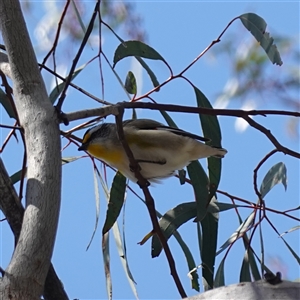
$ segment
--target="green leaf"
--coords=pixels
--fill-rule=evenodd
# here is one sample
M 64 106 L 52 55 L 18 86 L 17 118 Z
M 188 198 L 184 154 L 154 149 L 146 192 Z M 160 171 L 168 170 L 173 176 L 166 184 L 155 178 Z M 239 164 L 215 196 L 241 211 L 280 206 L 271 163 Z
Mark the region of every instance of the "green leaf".
M 164 118 L 168 125 L 169 126 L 171 127 L 178 128 L 176 124 L 170 116 L 166 111 L 160 110 L 160 112 Z
M 64 88 L 65 84 L 65 82 L 63 82 L 54 87 L 54 88 L 51 92 L 49 96 L 49 98 L 52 104 L 54 104 L 57 99 Z M 80 67 L 76 70 L 74 72 L 72 76 L 71 81 L 72 82 L 81 71 L 85 68 L 87 64 L 84 64 L 84 65 Z
M 146 71 L 148 74 L 152 82 L 154 87 L 156 87 L 160 85 L 154 73 L 142 58 L 135 56 L 137 57 L 135 57 Z M 161 89 L 157 88 L 159 89 L 156 89 L 156 93 L 157 92 Z
M 192 161 L 187 167 L 188 173 L 193 186 L 194 191 L 197 205 L 197 221 L 201 221 L 203 219 L 207 212 L 207 207 L 209 202 L 208 199 L 208 178 L 199 161 Z
M 220 263 L 220 264 L 216 273 L 216 274 L 214 282 L 214 286 L 215 288 L 220 287 L 225 285 L 225 281 L 224 268 L 226 256 L 225 256 Z
M 109 231 L 116 221 L 119 215 L 124 202 L 126 183 L 126 178 L 119 172 L 117 172 L 113 180 L 113 181 L 110 193 L 110 197 L 107 211 L 106 218 L 102 231 L 103 236 L 106 232 L 108 232 Z
M 248 258 L 251 269 L 251 272 L 253 277 L 255 281 L 260 280 L 261 280 L 261 278 L 257 265 L 252 249 L 253 248 L 249 248 L 250 242 L 246 232 L 243 236 L 243 241 L 244 247 L 248 254 Z M 237 209 L 237 213 L 240 225 L 243 223 L 243 222 L 238 210 Z
M 12 118 L 16 119 L 16 118 L 15 114 L 8 97 L 6 94 L 6 92 L 5 94 L 1 88 L 0 91 L 0 102 L 6 111 L 9 117 Z
M 14 174 L 10 176 L 11 181 L 13 185 L 19 181 L 21 180 L 22 172 L 22 170 L 20 170 L 14 173 Z M 25 175 L 26 177 L 27 169 L 26 167 Z
M 217 214 L 207 213 L 204 218 L 201 222 L 202 234 L 201 256 L 203 268 L 202 275 L 207 285 L 207 289 L 211 289 L 215 286 L 213 281 L 215 261 L 217 244 L 218 228 L 218 219 Z
M 130 71 L 129 71 L 126 77 L 125 83 L 125 87 L 126 91 L 130 94 L 136 94 L 137 92 L 137 87 L 136 80 L 134 74 Z
M 292 228 L 287 231 L 286 231 L 279 236 L 281 237 L 286 234 L 292 232 L 296 230 L 299 230 L 300 229 L 300 225 L 299 225 L 292 227 Z
M 199 289 L 199 284 L 198 279 L 199 277 L 194 259 L 189 249 L 189 248 L 183 240 L 181 236 L 178 231 L 174 231 L 174 236 L 181 247 L 183 251 L 188 265 L 189 271 L 196 269 L 195 271 L 188 273 L 190 274 L 192 278 L 191 277 L 192 288 L 197 291 L 199 292 L 200 288 Z
M 237 229 L 227 240 L 220 248 L 220 249 L 216 254 L 216 256 L 220 254 L 223 251 L 230 245 L 239 238 L 243 236 L 246 231 L 251 227 L 254 221 L 255 214 L 253 211 Z
M 139 41 L 124 41 L 120 43 L 120 44 L 117 48 L 114 55 L 113 64 L 113 69 L 117 63 L 121 60 L 126 57 L 133 56 L 137 59 L 142 66 L 147 72 L 154 86 L 155 87 L 159 86 L 159 83 L 155 75 L 148 65 L 145 62 L 141 57 L 156 60 L 160 60 L 166 63 L 166 62 L 162 56 L 155 50 L 151 47 L 146 44 Z M 159 88 L 158 90 L 155 91 L 159 91 Z
M 249 261 L 251 269 L 251 273 L 255 281 L 260 280 L 261 280 L 261 276 L 258 268 L 257 263 L 254 256 L 252 249 L 249 249 L 249 247 L 249 243 L 250 243 L 247 235 L 245 234 L 243 238 L 244 244 L 245 249 L 248 249 L 250 250 L 248 251 Z M 246 241 L 248 242 L 245 242 Z
M 241 269 L 240 274 L 240 282 L 251 282 L 250 267 L 248 255 L 248 251 L 246 250 L 243 260 Z
M 129 267 L 128 260 L 126 252 L 125 240 L 125 236 L 123 234 L 124 240 L 124 247 L 123 245 L 119 227 L 117 222 L 115 222 L 112 228 L 119 256 L 128 281 L 132 291 L 136 298 L 137 299 L 139 299 L 135 285 L 136 283 L 131 272 Z
M 270 190 L 277 184 L 282 183 L 284 186 L 286 191 L 287 187 L 287 171 L 286 167 L 284 163 L 281 162 L 276 164 L 268 171 L 263 180 L 260 188 L 260 192 L 263 198 L 267 195 Z
M 158 60 L 165 62 L 164 58 L 154 49 L 146 44 L 142 42 L 138 41 L 125 41 L 122 43 L 120 43 L 115 52 L 113 62 L 113 69 L 117 63 L 121 60 L 126 57 L 133 56 L 141 57 L 149 59 Z
M 212 116 L 203 114 L 199 114 L 201 125 L 203 131 L 204 137 L 208 138 L 212 141 L 207 143 L 217 147 L 221 147 L 221 132 L 218 120 L 216 116 Z M 221 175 L 221 168 L 222 164 L 221 159 L 213 157 L 208 158 L 209 182 L 209 200 L 214 196 L 218 187 L 220 181 Z M 197 103 L 198 107 L 213 108 L 209 101 L 203 93 L 194 85 L 194 90 L 196 95 Z
M 102 250 L 104 265 L 104 269 L 106 282 L 106 286 L 108 298 L 110 300 L 112 300 L 112 283 L 111 279 L 110 262 L 109 242 L 109 232 L 108 232 L 102 236 Z
M 189 220 L 196 217 L 197 213 L 197 207 L 195 202 L 187 202 L 179 205 L 171 209 L 167 212 L 160 218 L 159 223 L 161 230 L 167 241 L 171 236 L 178 228 Z M 156 234 L 152 238 L 152 249 L 151 254 L 152 258 L 159 256 L 162 250 L 162 246 Z
M 281 59 L 280 55 L 277 49 L 276 45 L 273 45 L 274 39 L 270 37 L 269 33 L 265 31 L 267 26 L 267 24 L 264 19 L 257 15 L 253 13 L 247 13 L 240 16 L 239 17 L 242 23 L 251 33 L 260 44 L 263 49 L 264 49 L 270 60 L 273 64 L 282 65 L 283 63 Z
M 196 199 L 197 207 L 197 221 L 201 223 L 202 232 L 201 239 L 201 256 L 203 268 L 202 272 L 203 278 L 206 283 L 206 288 L 213 288 L 213 273 L 215 261 L 215 254 L 217 242 L 218 224 L 218 218 L 216 214 L 207 213 L 208 209 L 209 203 L 208 179 L 206 174 L 203 169 L 199 161 L 194 161 L 189 165 L 187 167 L 188 173 L 192 183 Z
M 96 212 L 96 219 L 94 229 L 90 240 L 87 246 L 86 250 L 88 250 L 93 240 L 95 234 L 98 227 L 99 216 L 100 212 L 100 198 L 99 187 L 97 177 L 97 171 L 95 167 L 94 168 L 94 174 L 93 172 L 94 178 L 94 190 L 95 194 Z
M 73 162 L 83 157 L 81 156 L 74 156 L 70 157 L 63 157 L 62 160 L 62 165 Z
M 213 213 L 217 213 L 231 209 L 236 208 L 248 208 L 248 206 L 244 205 L 238 205 L 230 203 L 224 203 L 215 201 L 211 201 L 209 204 L 208 208 L 208 212 Z
M 21 180 L 22 170 L 20 170 L 14 173 L 14 174 L 10 176 L 12 183 L 13 184 L 14 184 Z M 77 160 L 81 158 L 81 156 L 74 156 L 72 157 L 66 157 L 62 158 L 62 165 L 69 163 L 70 163 Z M 26 176 L 27 169 L 26 167 L 25 176 Z
M 296 252 L 291 248 L 293 247 L 290 247 L 290 246 L 285 240 L 282 236 L 281 238 L 289 250 L 296 260 L 299 265 L 300 263 L 300 259 Z

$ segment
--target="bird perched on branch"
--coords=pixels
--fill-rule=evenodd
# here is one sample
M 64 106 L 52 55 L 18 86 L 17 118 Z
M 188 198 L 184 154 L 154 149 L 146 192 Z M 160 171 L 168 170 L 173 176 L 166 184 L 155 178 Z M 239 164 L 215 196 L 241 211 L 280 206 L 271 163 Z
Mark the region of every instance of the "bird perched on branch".
M 123 121 L 124 136 L 132 152 L 135 159 L 139 164 L 141 168 L 140 172 L 143 177 L 151 182 L 156 182 L 162 179 L 173 175 L 176 170 L 179 170 L 188 165 L 191 161 L 212 156 L 222 159 L 227 152 L 225 149 L 204 144 L 210 140 L 176 128 L 166 126 L 156 121 L 149 119 L 136 119 Z M 125 176 L 134 182 L 138 182 L 130 167 L 129 159 L 118 137 L 117 127 L 115 123 L 104 123 L 87 130 L 84 135 L 82 145 L 77 149 L 86 151 L 91 155 L 105 162 L 118 170 Z

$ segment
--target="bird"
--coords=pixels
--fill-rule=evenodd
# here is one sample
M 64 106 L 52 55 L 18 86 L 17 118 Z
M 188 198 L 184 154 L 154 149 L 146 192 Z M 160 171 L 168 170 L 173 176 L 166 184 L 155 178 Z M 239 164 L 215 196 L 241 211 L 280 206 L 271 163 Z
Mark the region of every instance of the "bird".
M 210 139 L 199 136 L 174 127 L 170 127 L 151 119 L 131 119 L 123 121 L 123 126 L 124 136 L 132 152 L 135 159 L 140 164 L 140 174 L 147 180 L 151 182 L 160 182 L 160 180 L 174 175 L 177 170 L 181 170 L 192 161 L 212 156 L 219 158 L 223 158 L 228 150 L 221 148 L 208 145 L 203 142 L 210 142 Z M 103 123 L 87 130 L 83 136 L 82 145 L 77 149 L 80 151 L 86 151 L 92 156 L 103 161 L 117 170 L 133 182 L 138 182 L 131 168 L 129 160 L 118 135 L 117 127 L 115 123 Z

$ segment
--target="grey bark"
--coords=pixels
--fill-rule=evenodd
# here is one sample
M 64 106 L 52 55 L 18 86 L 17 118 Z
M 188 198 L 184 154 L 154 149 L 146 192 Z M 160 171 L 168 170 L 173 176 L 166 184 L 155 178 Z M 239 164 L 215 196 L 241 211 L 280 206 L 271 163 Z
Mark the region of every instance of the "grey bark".
M 22 223 L 24 213 L 24 209 L 11 182 L 10 178 L 0 157 L 0 208 L 5 216 L 8 223 L 15 237 L 15 243 L 16 245 L 21 231 Z M 43 295 L 45 300 L 67 300 L 68 296 L 64 290 L 63 286 L 56 273 L 52 265 L 50 265 L 45 284 Z
M 57 115 L 48 98 L 26 27 L 18 0 L 1 0 L 0 5 L 0 27 L 8 55 L 14 91 L 14 98 L 21 125 L 24 129 L 27 154 L 27 165 L 26 206 L 20 236 L 11 260 L 0 283 L 0 299 L 39 299 L 43 292 L 45 280 L 49 269 L 56 233 L 60 204 L 61 178 L 61 164 L 59 122 Z
M 265 281 L 257 281 L 255 282 L 246 282 L 222 287 L 214 289 L 208 291 L 185 299 L 186 300 L 216 300 L 220 299 L 225 300 L 241 300 L 239 299 L 248 300 L 300 300 L 300 283 L 296 282 L 284 281 L 278 284 L 273 285 Z

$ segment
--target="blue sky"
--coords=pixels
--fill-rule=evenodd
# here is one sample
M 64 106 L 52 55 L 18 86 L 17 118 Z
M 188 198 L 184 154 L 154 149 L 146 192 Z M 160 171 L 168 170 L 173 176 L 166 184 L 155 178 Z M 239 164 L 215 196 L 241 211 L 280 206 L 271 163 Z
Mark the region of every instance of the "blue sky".
M 143 17 L 145 29 L 148 34 L 148 43 L 165 58 L 176 74 L 185 67 L 220 34 L 232 18 L 247 12 L 257 13 L 266 20 L 271 35 L 282 35 L 299 40 L 299 2 L 218 2 L 140 1 L 135 3 L 137 12 Z M 106 211 L 105 195 L 100 191 L 100 214 L 99 227 L 90 249 L 86 251 L 95 223 L 95 202 L 92 163 L 86 158 L 64 166 L 61 211 L 56 243 L 52 262 L 70 298 L 89 299 L 107 299 L 101 249 L 101 231 Z M 150 242 L 142 246 L 137 244 L 151 229 L 151 223 L 145 206 L 128 190 L 125 212 L 125 230 L 128 262 L 137 285 L 138 296 L 142 299 L 177 299 L 179 295 L 172 280 L 164 253 L 153 260 L 150 256 Z M 223 162 L 223 172 L 219 189 L 254 202 L 256 197 L 253 187 L 253 171 L 261 159 L 274 147 L 263 134 L 250 127 L 242 132 L 236 132 L 236 119 L 232 117 L 219 117 L 223 137 L 222 144 L 229 152 Z M 209 52 L 185 74 L 214 104 L 230 77 L 230 64 L 235 58 L 218 57 Z M 263 165 L 258 174 L 259 185 L 268 169 L 280 161 L 285 163 L 288 173 L 288 187 L 286 192 L 281 184 L 277 186 L 266 196 L 267 205 L 279 211 L 297 207 L 299 203 L 299 161 L 286 155 L 276 154 Z M 265 241 L 266 263 L 276 271 L 281 270 L 286 279 L 293 280 L 299 277 L 299 266 L 275 233 L 264 223 L 263 230 Z M 194 201 L 192 189 L 188 185 L 180 186 L 177 178 L 171 178 L 149 189 L 155 200 L 157 210 L 163 213 L 182 202 Z M 153 96 L 158 103 L 170 103 L 194 106 L 196 101 L 192 88 L 185 81 L 176 79 Z M 124 274 L 112 235 L 111 236 L 111 269 L 114 298 L 130 299 L 134 297 Z M 288 119 L 283 117 L 256 117 L 256 121 L 269 128 L 282 144 L 299 152 L 299 140 L 290 137 L 286 130 Z M 244 252 L 242 242 L 238 241 L 230 251 L 225 265 L 226 284 L 237 283 Z M 75 83 L 97 96 L 102 98 L 98 62 L 93 62 L 76 79 Z M 122 79 L 130 69 L 138 75 L 138 85 L 142 94 L 152 88 L 150 80 L 129 57 L 117 64 L 116 70 Z M 104 63 L 105 100 L 113 103 L 127 99 L 116 79 Z M 188 271 L 184 256 L 175 240 L 171 238 L 169 243 L 181 279 L 188 295 L 195 294 L 186 275 Z M 238 219 L 232 210 L 220 214 L 218 248 L 222 245 L 238 226 Z M 20 170 L 22 159 L 22 146 L 13 141 L 1 156 L 10 174 Z M 178 229 L 193 254 L 197 265 L 201 263 L 197 242 L 196 226 L 191 221 Z M 74 90 L 70 90 L 64 105 L 65 113 L 98 105 Z M 4 221 L 1 225 L 1 267 L 6 268 L 12 252 L 13 239 L 7 225 Z M 171 115 L 180 128 L 201 135 L 199 117 L 173 112 Z M 236 21 L 224 35 L 220 45 L 234 34 L 241 45 L 253 38 L 240 21 Z M 27 23 L 35 46 L 40 45 L 33 33 L 41 15 L 45 14 L 44 4 L 36 2 L 32 18 L 27 16 Z M 259 109 L 285 109 L 284 105 L 277 103 L 275 93 L 272 99 L 262 99 L 253 92 L 252 97 Z M 268 214 L 280 233 L 298 224 L 294 221 L 275 214 Z M 106 31 L 103 43 L 104 51 L 111 61 L 118 41 Z M 168 70 L 161 62 L 151 61 L 150 65 L 161 82 L 168 77 Z M 299 255 L 299 231 L 287 234 L 286 239 Z M 281 67 L 270 65 L 270 72 L 288 72 L 288 66 L 293 63 L 290 57 L 282 57 L 284 63 Z M 138 111 L 138 116 L 163 120 L 158 112 Z M 80 63 L 84 63 L 97 54 L 97 49 L 87 48 Z M 77 147 L 71 146 L 62 153 L 65 157 L 78 155 Z M 12 124 L 1 107 L 1 124 Z M 242 104 L 239 100 L 228 103 L 230 108 L 240 108 Z M 88 16 L 94 5 L 86 2 L 87 11 L 83 19 L 88 20 Z M 256 234 L 253 245 L 259 255 L 259 236 Z M 63 59 L 68 69 L 72 60 L 66 52 Z M 0 128 L 1 141 L 5 139 L 8 131 Z M 219 202 L 229 202 L 229 198 L 219 195 Z M 240 212 L 245 219 L 251 211 L 245 209 Z M 138 194 L 142 195 L 137 185 L 129 183 Z M 108 184 L 112 181 L 113 172 L 108 171 Z M 40 50 L 36 52 L 40 62 L 44 52 Z M 75 126 L 76 122 L 68 127 L 62 126 L 62 130 L 67 130 Z M 47 85 L 51 91 L 49 77 L 45 77 Z M 224 253 L 216 261 L 217 267 Z M 113 121 L 113 117 L 108 117 L 107 121 Z M 83 131 L 77 135 L 83 136 Z M 205 166 L 205 160 L 200 162 Z

